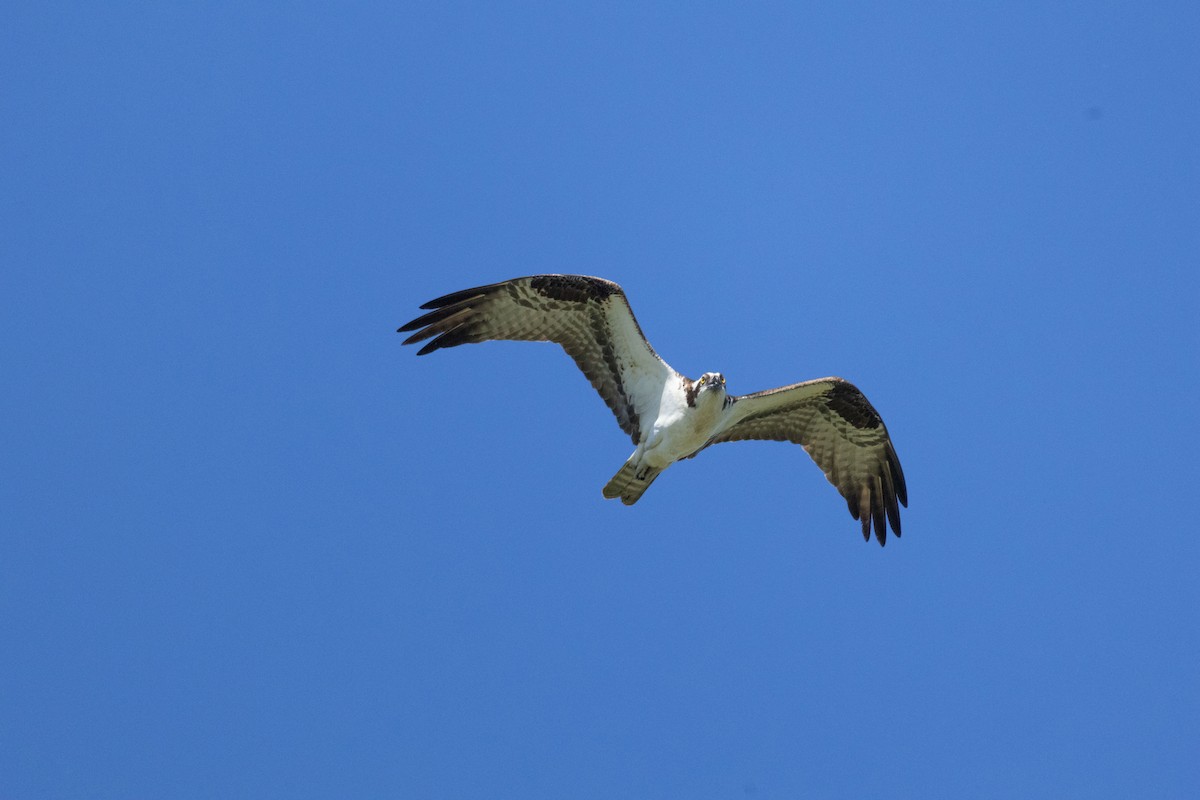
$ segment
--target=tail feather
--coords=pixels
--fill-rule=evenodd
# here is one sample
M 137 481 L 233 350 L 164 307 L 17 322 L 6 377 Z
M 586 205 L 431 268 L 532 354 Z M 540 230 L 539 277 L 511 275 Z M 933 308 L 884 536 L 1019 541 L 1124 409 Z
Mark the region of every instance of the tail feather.
M 606 498 L 611 499 L 619 497 L 625 505 L 633 505 L 649 487 L 655 479 L 664 470 L 647 467 L 640 468 L 631 457 L 604 487 L 602 495 Z M 637 477 L 640 471 L 643 477 Z

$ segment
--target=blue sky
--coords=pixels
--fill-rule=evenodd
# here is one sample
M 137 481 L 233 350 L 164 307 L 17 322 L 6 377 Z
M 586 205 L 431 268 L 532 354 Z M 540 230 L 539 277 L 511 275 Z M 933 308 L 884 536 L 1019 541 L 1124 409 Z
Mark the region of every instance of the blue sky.
M 640 797 L 1194 797 L 1200 790 L 1200 548 L 1195 527 L 1200 281 L 1200 13 L 1193 3 L 817 4 L 362 4 L 23 4 L 3 12 L 0 225 L 0 398 L 0 795 L 7 797 Z M 799 448 L 772 443 L 724 445 L 670 470 L 634 508 L 603 500 L 599 491 L 632 447 L 562 351 L 548 345 L 494 343 L 417 358 L 393 331 L 432 296 L 535 272 L 581 272 L 621 282 L 657 351 L 686 375 L 720 369 L 737 394 L 834 373 L 859 384 L 888 422 L 909 483 L 903 539 L 865 545 L 841 500 Z

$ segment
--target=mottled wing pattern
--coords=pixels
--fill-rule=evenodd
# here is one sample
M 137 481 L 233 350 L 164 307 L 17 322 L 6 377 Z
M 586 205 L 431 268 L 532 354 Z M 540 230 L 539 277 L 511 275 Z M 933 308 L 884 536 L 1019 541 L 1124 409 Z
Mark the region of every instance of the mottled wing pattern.
M 416 331 L 403 344 L 412 344 L 429 340 L 418 352 L 421 356 L 441 348 L 493 340 L 548 341 L 560 344 L 573 359 L 615 415 L 622 429 L 637 443 L 640 437 L 639 417 L 658 396 L 638 390 L 644 386 L 661 388 L 675 373 L 658 355 L 645 339 L 619 284 L 595 277 L 572 275 L 540 275 L 520 278 L 449 294 L 420 306 L 430 312 L 398 328 L 400 332 Z
M 794 442 L 803 447 L 846 500 L 852 517 L 861 521 L 864 538 L 869 540 L 873 521 L 875 535 L 882 546 L 886 540 L 886 519 L 897 537 L 902 534 L 898 504 L 907 505 L 906 484 L 900 464 L 883 421 L 865 397 L 855 386 L 839 378 L 829 377 L 753 394 L 734 397 L 729 412 L 729 422 L 709 443 L 752 439 Z

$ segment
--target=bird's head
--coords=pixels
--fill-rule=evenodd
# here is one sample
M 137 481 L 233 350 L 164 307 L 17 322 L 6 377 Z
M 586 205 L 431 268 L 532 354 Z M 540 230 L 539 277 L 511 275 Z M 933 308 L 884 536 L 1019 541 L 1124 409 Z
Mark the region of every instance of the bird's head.
M 700 378 L 698 382 L 698 388 L 700 393 L 709 392 L 715 392 L 723 396 L 725 393 L 725 378 L 722 373 L 714 372 L 706 372 Z

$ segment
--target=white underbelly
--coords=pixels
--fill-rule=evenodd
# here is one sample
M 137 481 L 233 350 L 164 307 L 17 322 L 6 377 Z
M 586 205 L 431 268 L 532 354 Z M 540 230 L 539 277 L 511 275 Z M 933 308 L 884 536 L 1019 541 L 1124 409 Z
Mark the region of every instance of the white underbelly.
M 656 468 L 664 468 L 674 462 L 691 455 L 706 444 L 715 431 L 715 419 L 709 420 L 697 414 L 688 414 L 675 419 L 668 424 L 656 426 L 648 442 L 642 458 L 642 462 Z

